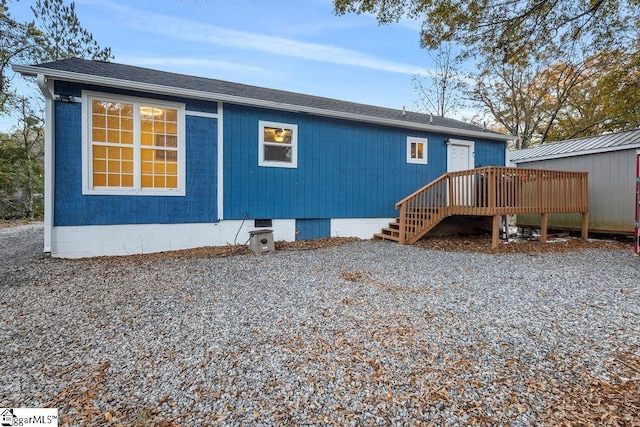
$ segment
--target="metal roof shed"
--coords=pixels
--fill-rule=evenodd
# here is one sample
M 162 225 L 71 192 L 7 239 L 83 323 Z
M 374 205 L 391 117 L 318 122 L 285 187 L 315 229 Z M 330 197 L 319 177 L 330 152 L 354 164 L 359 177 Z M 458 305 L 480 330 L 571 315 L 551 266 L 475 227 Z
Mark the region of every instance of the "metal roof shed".
M 589 171 L 589 230 L 593 232 L 633 235 L 634 231 L 636 156 L 636 150 L 640 148 L 640 129 L 589 137 L 567 140 L 526 149 L 509 152 L 509 162 L 516 167 L 573 171 Z M 579 215 L 569 214 L 559 214 L 550 216 L 548 228 L 575 230 L 581 230 L 581 220 Z M 527 227 L 539 227 L 539 217 L 519 215 L 517 219 L 517 225 Z

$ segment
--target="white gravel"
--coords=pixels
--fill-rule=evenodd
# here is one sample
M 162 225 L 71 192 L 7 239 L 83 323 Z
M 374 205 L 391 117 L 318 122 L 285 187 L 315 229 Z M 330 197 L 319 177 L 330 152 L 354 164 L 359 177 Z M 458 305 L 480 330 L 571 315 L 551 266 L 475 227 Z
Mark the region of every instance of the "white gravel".
M 458 425 L 481 424 L 526 426 L 552 423 L 566 403 L 584 385 L 585 393 L 593 382 L 631 381 L 637 388 L 638 378 L 629 375 L 628 364 L 640 359 L 640 259 L 627 250 L 535 254 L 486 254 L 433 251 L 379 241 L 364 241 L 336 247 L 206 259 L 137 258 L 133 257 L 68 260 L 42 258 L 28 251 L 24 257 L 9 257 L 6 247 L 16 247 L 21 238 L 0 229 L 3 260 L 0 283 L 0 407 L 58 407 L 62 421 L 70 424 L 173 425 L 290 425 L 315 424 L 362 425 Z
M 25 265 L 43 258 L 43 223 L 37 222 L 16 227 L 0 228 L 0 288 L 5 285 L 11 285 L 20 280 L 20 277 L 24 276 Z

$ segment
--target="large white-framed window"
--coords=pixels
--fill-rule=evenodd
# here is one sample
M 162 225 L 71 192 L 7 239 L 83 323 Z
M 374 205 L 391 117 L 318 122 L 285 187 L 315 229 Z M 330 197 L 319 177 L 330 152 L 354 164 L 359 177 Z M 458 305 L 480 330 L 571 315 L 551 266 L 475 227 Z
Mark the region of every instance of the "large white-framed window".
M 297 125 L 265 121 L 259 121 L 258 149 L 259 151 L 259 166 L 272 167 L 297 168 L 297 149 L 298 129 Z
M 185 105 L 180 103 L 93 92 L 83 91 L 82 97 L 83 107 L 83 147 L 83 194 L 120 195 L 169 195 L 180 196 L 185 195 L 186 170 L 185 163 Z
M 411 137 L 407 137 L 406 153 L 407 163 L 420 164 L 427 164 L 428 142 L 427 138 Z

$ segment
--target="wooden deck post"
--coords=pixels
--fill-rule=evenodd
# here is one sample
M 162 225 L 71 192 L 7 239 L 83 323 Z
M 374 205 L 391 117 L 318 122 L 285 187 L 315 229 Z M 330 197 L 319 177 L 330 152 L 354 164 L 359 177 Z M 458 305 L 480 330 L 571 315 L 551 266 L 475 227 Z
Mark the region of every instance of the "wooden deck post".
M 589 213 L 587 212 L 583 212 L 582 215 L 582 225 L 581 236 L 584 241 L 588 240 L 588 225 Z
M 541 243 L 546 243 L 547 239 L 548 218 L 548 213 L 543 213 L 541 216 L 541 235 L 540 239 Z
M 494 215 L 493 217 L 492 232 L 492 249 L 496 249 L 498 246 L 499 240 L 499 236 L 500 220 L 501 216 L 499 215 Z
M 406 213 L 407 209 L 406 207 L 407 203 L 402 203 L 400 207 L 399 230 L 399 241 L 398 239 L 399 244 L 405 244 L 406 242 Z

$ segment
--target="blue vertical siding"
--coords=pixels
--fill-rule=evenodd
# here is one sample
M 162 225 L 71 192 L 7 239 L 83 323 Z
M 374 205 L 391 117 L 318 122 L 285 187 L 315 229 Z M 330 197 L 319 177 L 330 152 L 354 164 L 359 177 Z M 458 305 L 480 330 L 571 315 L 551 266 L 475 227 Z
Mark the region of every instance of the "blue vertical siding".
M 55 102 L 55 164 L 54 181 L 55 185 L 54 208 L 54 225 L 79 225 L 84 223 L 82 218 L 86 216 L 83 204 L 79 203 L 79 196 L 82 192 L 82 174 L 81 145 L 82 141 L 81 128 L 81 105 Z
M 217 119 L 190 116 L 186 116 L 186 196 L 126 196 L 82 195 L 81 122 L 81 103 L 55 103 L 55 155 L 56 159 L 54 220 L 55 226 L 74 225 L 105 225 L 112 224 L 181 223 L 214 222 L 218 220 L 217 203 Z
M 330 237 L 330 219 L 296 219 L 296 240 L 306 240 Z
M 475 141 L 475 167 L 498 166 L 505 166 L 506 142 L 481 140 Z
M 420 131 L 411 131 L 398 128 L 309 115 L 224 104 L 224 213 L 226 219 L 243 219 L 245 212 L 249 218 L 288 218 L 298 220 L 302 235 L 324 237 L 330 232 L 328 218 L 390 217 L 396 214 L 394 205 L 399 200 L 446 172 L 447 156 L 445 141 L 450 135 Z M 197 116 L 186 116 L 186 196 L 116 196 L 82 195 L 81 128 L 81 104 L 57 102 L 55 106 L 55 153 L 56 159 L 54 225 L 84 225 L 217 222 L 219 215 L 217 208 L 217 119 Z M 298 168 L 258 167 L 258 124 L 260 120 L 298 124 Z M 166 99 L 185 103 L 189 111 L 218 113 L 216 102 L 184 99 L 95 86 L 56 82 L 56 92 L 80 96 L 82 89 L 157 99 Z M 505 142 L 475 139 L 475 161 L 477 166 L 504 165 Z M 428 138 L 428 165 L 408 164 L 406 160 L 406 140 L 408 136 Z
M 242 219 L 244 212 L 251 218 L 285 218 L 306 219 L 329 218 L 389 217 L 396 215 L 394 206 L 397 201 L 445 173 L 447 164 L 445 139 L 449 135 L 403 129 L 322 117 L 224 104 L 224 199 L 225 219 Z M 298 168 L 293 168 L 258 167 L 258 123 L 264 120 L 298 125 Z M 504 166 L 504 142 L 476 141 L 476 162 Z M 406 159 L 406 136 L 428 137 L 428 165 L 408 164 Z

